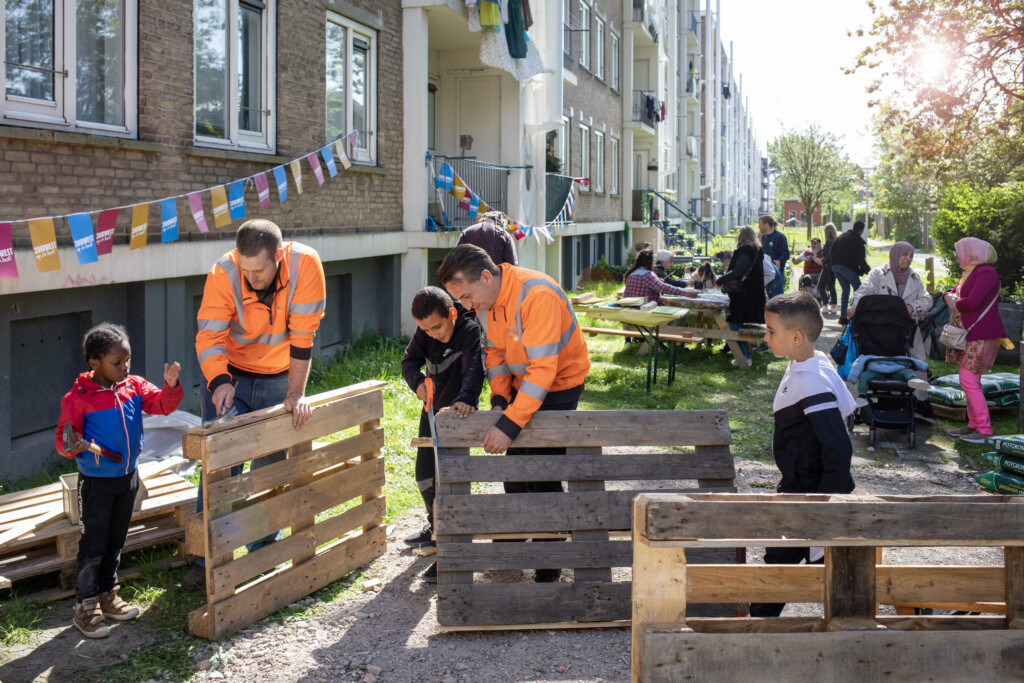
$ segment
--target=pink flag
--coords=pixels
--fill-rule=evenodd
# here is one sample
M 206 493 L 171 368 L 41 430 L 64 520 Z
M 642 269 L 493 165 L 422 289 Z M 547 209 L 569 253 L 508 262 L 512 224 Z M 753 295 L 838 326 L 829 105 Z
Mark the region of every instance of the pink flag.
M 323 170 L 316 153 L 315 152 L 307 155 L 306 157 L 311 166 L 319 184 L 324 184 L 325 180 Z
M 352 131 L 346 135 L 346 139 L 349 145 L 348 156 L 353 158 L 356 157 L 355 151 L 356 149 L 358 138 L 356 131 Z
M 270 193 L 269 184 L 264 173 L 260 172 L 253 176 L 254 183 L 257 190 L 260 209 L 265 210 L 269 209 L 270 205 L 270 201 L 269 197 Z
M 101 212 L 98 217 L 95 238 L 97 251 L 98 255 L 108 255 L 111 253 L 114 234 L 119 213 L 119 209 L 110 209 Z
M 208 228 L 205 217 L 205 213 L 203 207 L 201 192 L 195 192 L 188 195 L 190 210 L 195 223 L 200 232 L 204 233 L 208 232 Z
M 465 193 L 462 199 L 459 203 L 459 208 L 465 211 L 469 211 L 473 195 L 472 191 L 471 191 L 468 186 L 465 189 Z
M 14 256 L 10 222 L 4 222 L 0 224 L 0 279 L 17 278 L 18 274 L 17 265 Z

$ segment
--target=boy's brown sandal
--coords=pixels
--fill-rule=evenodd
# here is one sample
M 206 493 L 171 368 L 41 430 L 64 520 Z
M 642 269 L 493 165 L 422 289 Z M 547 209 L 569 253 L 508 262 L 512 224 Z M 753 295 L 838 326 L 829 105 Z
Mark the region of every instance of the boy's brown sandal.
M 115 586 L 111 591 L 100 594 L 99 601 L 103 615 L 115 620 L 122 621 L 130 620 L 136 618 L 139 614 L 138 608 L 131 606 L 122 600 L 117 594 L 120 586 Z
M 98 597 L 86 598 L 76 605 L 73 624 L 85 637 L 96 639 L 108 637 L 110 633 L 109 627 L 105 624 L 105 620 L 100 606 Z

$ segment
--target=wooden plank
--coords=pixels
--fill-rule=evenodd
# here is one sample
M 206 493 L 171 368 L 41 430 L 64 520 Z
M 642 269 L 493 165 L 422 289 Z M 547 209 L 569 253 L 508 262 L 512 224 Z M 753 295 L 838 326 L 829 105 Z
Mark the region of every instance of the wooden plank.
M 703 501 L 663 495 L 652 501 L 647 510 L 647 529 L 652 540 L 666 541 L 671 540 L 713 539 L 737 545 L 766 545 L 784 538 L 789 540 L 781 545 L 851 546 L 950 545 L 992 546 L 997 545 L 1024 545 L 1024 505 L 1012 504 L 989 505 L 980 509 L 977 503 L 892 501 L 872 502 L 857 501 L 855 497 L 833 496 L 830 502 L 785 502 L 766 495 L 764 501 Z
M 32 505 L 5 511 L 0 514 L 0 531 L 11 528 L 19 522 L 44 515 L 55 510 L 63 510 L 63 501 L 58 497 L 56 500 L 50 500 Z
M 323 549 L 313 559 L 267 578 L 226 599 L 198 609 L 206 615 L 196 622 L 209 624 L 209 633 L 192 633 L 197 636 L 218 639 L 236 631 L 313 592 L 367 564 L 384 553 L 386 548 L 385 527 L 377 527 L 364 534 L 360 534 Z M 190 614 L 190 629 L 193 622 Z
M 225 514 L 209 518 L 210 547 L 207 556 L 226 553 L 291 525 L 295 520 L 304 518 L 345 502 L 369 490 L 383 485 L 385 480 L 384 458 L 380 457 L 303 486 L 235 511 L 229 511 Z
M 837 619 L 872 619 L 877 613 L 877 602 L 875 596 L 876 576 L 875 549 L 871 547 L 827 547 L 824 552 L 825 583 L 824 616 L 827 622 Z
M 153 461 L 139 464 L 138 468 L 140 479 L 147 482 L 147 487 L 149 484 L 149 480 L 163 475 L 180 466 L 190 462 L 188 459 L 178 456 L 174 456 L 160 461 Z
M 291 414 L 286 412 L 249 424 L 244 428 L 217 432 L 204 437 L 209 449 L 208 461 L 204 461 L 211 472 L 245 462 L 256 457 L 290 448 L 294 443 L 317 438 L 353 427 L 383 415 L 383 393 L 378 390 L 326 403 L 315 408 L 308 422 L 297 430 L 293 427 Z
M 755 617 L 695 618 L 687 618 L 686 625 L 688 629 L 700 633 L 800 633 L 825 631 L 825 621 L 819 617 L 795 617 L 761 618 Z M 648 625 L 643 629 L 648 633 L 676 633 L 680 630 L 673 623 Z
M 444 519 L 449 533 L 468 534 L 592 530 L 614 530 L 629 529 L 631 525 L 631 504 L 638 491 L 606 491 L 575 493 L 532 493 L 528 495 L 448 495 L 438 502 L 438 517 Z
M 565 447 L 567 435 L 571 435 L 573 445 L 578 447 L 595 446 L 687 446 L 732 444 L 727 412 L 723 410 L 637 411 L 548 411 L 536 413 L 514 442 L 514 447 Z M 498 416 L 488 411 L 481 411 L 461 420 L 450 411 L 437 414 L 436 423 L 439 444 L 448 447 L 478 447 L 488 430 L 496 423 Z
M 312 439 L 294 444 L 289 451 L 286 461 L 298 461 L 303 459 L 307 454 L 311 454 L 313 450 L 313 444 Z M 293 566 L 300 564 L 312 558 L 315 554 L 316 543 L 307 547 L 303 546 L 296 546 L 295 551 L 291 558 Z M 315 524 L 315 513 L 311 513 L 309 516 L 295 519 L 292 524 L 291 536 L 301 535 Z M 313 483 L 313 472 L 308 472 L 292 479 L 291 489 L 296 490 Z
M 440 556 L 441 551 L 451 549 L 457 546 L 471 545 L 473 541 L 473 534 L 457 533 L 450 530 L 453 525 L 452 518 L 444 514 L 443 509 L 447 500 L 454 497 L 460 498 L 467 497 L 471 492 L 471 485 L 467 482 L 449 482 L 441 478 L 437 484 L 437 493 L 435 503 L 435 540 L 438 551 L 438 589 L 456 585 L 473 585 L 473 572 L 449 567 Z M 459 605 L 439 602 L 437 608 L 438 622 L 444 624 L 459 624 L 457 617 L 448 614 L 449 610 L 457 612 Z M 439 448 L 437 453 L 439 461 L 443 463 L 447 458 L 468 456 L 468 449 Z
M 301 551 L 308 552 L 311 557 L 319 546 L 371 522 L 384 512 L 384 499 L 374 499 L 326 519 L 299 533 L 294 532 L 289 536 L 216 568 L 212 574 L 215 589 L 233 588 L 293 558 L 294 554 Z
M 630 628 L 630 621 L 626 620 L 619 621 L 597 622 L 550 622 L 519 624 L 450 626 L 438 625 L 435 629 L 440 633 L 479 632 L 537 630 L 582 629 L 613 628 Z
M 630 584 L 601 582 L 486 584 L 442 584 L 439 580 L 437 606 L 439 622 L 446 626 L 498 624 L 516 624 L 536 622 L 579 621 L 615 621 L 630 618 Z
M 50 507 L 44 513 L 23 521 L 17 523 L 0 533 L 0 549 L 21 537 L 46 524 L 64 516 L 63 505 L 55 507 Z
M 464 543 L 440 545 L 436 556 L 450 571 L 466 571 L 481 572 L 489 570 L 530 569 L 553 567 L 597 568 L 604 567 L 628 567 L 632 565 L 632 550 L 630 541 L 574 541 L 564 543 Z
M 993 566 L 909 566 L 877 565 L 876 570 L 876 592 L 878 602 L 883 604 L 939 602 L 997 602 L 1005 599 L 1005 571 L 1003 567 Z
M 595 567 L 574 563 L 567 566 L 572 567 L 574 580 L 578 582 L 612 581 L 611 564 L 600 567 Z M 602 458 L 602 447 L 578 448 L 566 448 L 565 454 L 548 458 L 552 465 L 557 466 L 563 458 Z M 566 477 L 568 492 L 605 491 L 605 481 L 581 480 L 577 477 Z M 577 530 L 572 532 L 571 538 L 573 542 L 608 542 L 608 531 L 590 530 Z M 536 565 L 542 568 L 566 566 L 561 564 L 549 565 Z M 553 478 L 560 480 L 559 475 Z
M 61 495 L 61 487 L 60 482 L 39 487 L 14 492 L 0 496 L 0 507 L 5 508 L 14 503 L 51 495 L 56 493 L 58 497 Z
M 651 624 L 667 622 L 677 624 L 680 629 L 685 629 L 687 602 L 687 560 L 685 551 L 681 549 L 652 547 L 647 537 L 644 522 L 649 498 L 642 493 L 633 500 L 633 579 L 631 589 L 631 618 L 633 626 L 631 634 L 631 676 L 634 681 L 645 681 L 640 664 L 645 661 L 644 627 Z
M 360 434 L 365 434 L 374 432 L 380 428 L 380 421 L 379 417 L 383 415 L 383 407 L 380 414 L 376 417 L 359 425 Z M 380 485 L 374 489 L 363 494 L 362 499 L 364 503 L 383 496 L 383 480 Z M 364 452 L 360 457 L 364 463 L 381 457 L 382 451 L 380 446 L 368 452 Z M 366 531 L 383 523 L 383 515 L 366 526 Z
M 763 681 L 766 677 L 776 680 L 858 681 L 872 680 L 943 681 L 964 680 L 982 683 L 1020 679 L 1020 654 L 1024 645 L 1024 632 L 1004 631 L 972 631 L 969 638 L 955 632 L 865 632 L 760 634 L 684 633 L 676 634 L 646 634 L 644 647 L 646 655 L 642 670 L 646 681 Z
M 1004 594 L 1005 606 L 1005 612 L 1008 623 L 1013 623 L 1024 616 L 1024 548 L 1018 547 L 1006 547 L 1004 551 L 1005 573 L 1005 590 Z
M 687 602 L 702 603 L 755 602 L 822 602 L 824 598 L 824 567 L 814 565 L 703 565 L 689 564 L 686 585 Z
M 191 506 L 194 510 L 198 489 L 189 482 L 184 482 L 184 486 L 179 490 L 167 495 L 162 495 L 156 498 L 148 498 L 142 502 L 141 508 L 133 515 L 133 519 L 162 514 L 174 509 L 184 506 Z
M 441 463 L 441 480 L 477 482 L 602 480 L 651 480 L 662 479 L 677 480 L 707 478 L 727 478 L 730 483 L 735 471 L 731 454 L 725 446 L 724 451 L 708 457 L 699 454 L 676 452 L 632 454 L 585 455 L 569 453 L 563 456 L 541 455 L 518 455 L 511 459 L 503 455 L 458 457 L 447 459 Z

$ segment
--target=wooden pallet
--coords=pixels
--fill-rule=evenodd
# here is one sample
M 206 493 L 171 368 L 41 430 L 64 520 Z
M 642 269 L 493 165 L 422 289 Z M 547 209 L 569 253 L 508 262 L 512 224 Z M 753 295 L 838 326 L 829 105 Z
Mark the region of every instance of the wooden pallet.
M 536 413 L 514 442 L 516 448 L 568 447 L 564 455 L 469 456 L 469 448 L 478 445 L 497 419 L 492 413 L 477 413 L 460 421 L 452 413 L 439 413 L 436 420 L 440 464 L 437 506 L 438 622 L 445 628 L 472 630 L 553 627 L 622 626 L 630 618 L 630 581 L 613 576 L 613 568 L 630 566 L 632 555 L 629 532 L 632 500 L 638 490 L 606 490 L 606 481 L 696 480 L 699 490 L 733 491 L 734 465 L 729 446 L 731 440 L 726 411 L 570 411 Z M 555 567 L 571 568 L 573 581 L 553 583 L 489 583 L 477 578 L 487 570 L 532 570 Z M 517 494 L 473 494 L 473 482 L 532 482 L 554 480 L 568 482 L 568 492 Z M 738 561 L 735 548 L 705 550 L 702 561 L 724 564 Z M 660 452 L 606 454 L 602 446 L 658 447 Z M 736 604 L 705 607 L 705 613 L 736 615 Z M 548 538 L 567 542 L 501 543 L 514 538 Z M 694 447 L 690 452 L 665 448 Z
M 938 417 L 954 421 L 965 422 L 968 420 L 967 409 L 966 407 L 947 406 L 942 404 L 932 403 L 933 412 Z M 1020 407 L 1016 405 L 1010 406 L 989 406 L 989 413 L 1017 412 Z
M 63 594 L 74 588 L 74 568 L 81 532 L 81 526 L 71 524 L 64 512 L 61 488 L 59 483 L 0 496 L 0 532 L 7 540 L 0 545 L 0 588 L 10 588 L 13 582 L 30 577 L 59 571 L 61 590 Z M 151 494 L 134 513 L 125 546 L 125 552 L 170 543 L 179 543 L 179 553 L 184 556 L 183 540 L 188 521 L 194 515 L 197 490 L 191 483 L 166 470 L 184 462 L 180 459 L 172 463 L 145 465 L 139 470 Z
M 1019 654 L 1024 646 L 1024 500 L 1010 496 L 950 496 L 694 495 L 644 494 L 634 501 L 632 676 L 634 682 L 693 680 L 761 681 L 766 677 L 781 680 L 857 681 L 888 678 L 895 680 L 1019 680 Z M 692 550 L 727 545 L 825 548 L 824 565 L 694 566 L 687 561 Z M 876 548 L 905 546 L 1003 546 L 1004 566 L 894 566 L 877 564 Z M 824 618 L 777 618 L 693 619 L 686 615 L 688 601 L 708 599 L 756 602 L 822 602 Z M 966 601 L 978 605 L 1003 601 L 1004 616 L 878 616 L 878 604 L 960 604 Z

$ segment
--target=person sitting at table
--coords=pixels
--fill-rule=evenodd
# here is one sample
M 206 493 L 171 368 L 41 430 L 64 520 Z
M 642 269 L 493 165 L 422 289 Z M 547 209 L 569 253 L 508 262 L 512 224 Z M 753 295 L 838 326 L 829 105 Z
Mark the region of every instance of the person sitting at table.
M 711 266 L 710 263 L 704 263 L 698 269 L 693 279 L 693 286 L 695 289 L 702 290 L 709 292 L 718 290 L 717 279 Z
M 670 273 L 674 263 L 674 256 L 669 250 L 659 250 L 655 256 L 655 273 L 659 279 L 668 284 L 677 287 L 686 287 L 685 281 L 671 276 Z
M 625 285 L 624 298 L 644 297 L 645 301 L 654 301 L 660 303 L 661 294 L 677 295 L 681 296 L 684 292 L 683 288 L 671 285 L 659 279 L 654 271 L 654 253 L 649 249 L 645 249 L 637 253 L 633 266 L 626 272 L 624 279 Z

